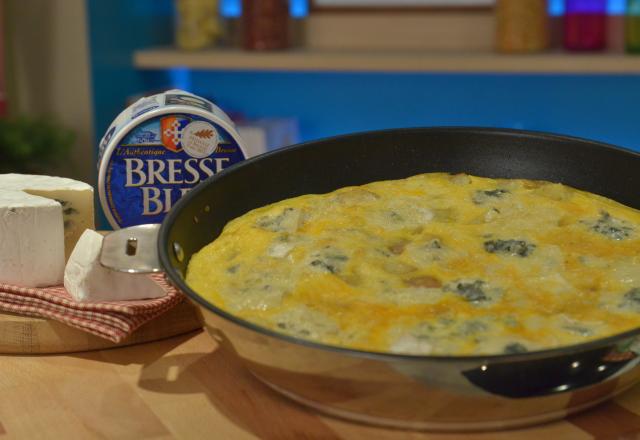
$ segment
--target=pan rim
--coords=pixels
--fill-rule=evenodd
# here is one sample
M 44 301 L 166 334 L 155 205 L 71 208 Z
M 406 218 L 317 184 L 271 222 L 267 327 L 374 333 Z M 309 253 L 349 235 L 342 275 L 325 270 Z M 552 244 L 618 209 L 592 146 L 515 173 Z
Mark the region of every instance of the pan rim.
M 392 361 L 415 362 L 423 361 L 440 362 L 461 362 L 477 364 L 517 362 L 564 356 L 610 346 L 612 344 L 640 334 L 640 324 L 634 329 L 597 339 L 575 344 L 516 354 L 432 355 L 425 355 L 371 351 L 326 344 L 281 333 L 245 320 L 222 309 L 209 302 L 188 286 L 181 273 L 171 264 L 169 256 L 169 232 L 180 212 L 194 198 L 208 186 L 241 168 L 268 157 L 276 157 L 289 151 L 312 147 L 331 141 L 347 140 L 355 137 L 372 136 L 402 132 L 460 133 L 473 134 L 525 137 L 566 142 L 578 142 L 586 146 L 628 155 L 640 161 L 640 153 L 629 149 L 598 141 L 560 134 L 538 131 L 491 127 L 461 126 L 435 126 L 426 127 L 396 128 L 357 132 L 328 137 L 288 146 L 241 161 L 202 182 L 190 191 L 177 202 L 165 218 L 160 227 L 158 243 L 158 254 L 162 267 L 173 283 L 186 295 L 208 311 L 238 326 L 284 342 L 341 354 L 382 361 Z

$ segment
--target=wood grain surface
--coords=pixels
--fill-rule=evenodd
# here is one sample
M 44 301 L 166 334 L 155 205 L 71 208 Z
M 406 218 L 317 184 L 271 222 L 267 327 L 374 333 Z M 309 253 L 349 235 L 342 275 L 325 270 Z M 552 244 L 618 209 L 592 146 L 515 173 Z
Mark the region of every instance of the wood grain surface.
M 183 334 L 198 329 L 202 327 L 201 317 L 197 307 L 185 300 L 159 317 L 143 325 L 128 338 L 118 344 L 71 327 L 57 321 L 4 313 L 0 313 L 0 354 L 41 353 L 66 353 L 102 349 L 143 343 Z
M 224 439 L 414 439 L 437 440 L 469 439 L 473 440 L 548 439 L 578 440 L 598 438 L 631 439 L 640 437 L 640 387 L 636 387 L 610 402 L 566 420 L 520 430 L 467 434 L 422 433 L 378 428 L 327 417 L 306 409 L 278 395 L 249 374 L 230 351 L 219 346 L 204 332 L 193 333 L 148 344 L 71 355 L 37 356 L 4 356 L 0 358 L 0 439 L 27 438 L 83 438 L 153 439 L 160 438 L 194 439 L 199 438 Z

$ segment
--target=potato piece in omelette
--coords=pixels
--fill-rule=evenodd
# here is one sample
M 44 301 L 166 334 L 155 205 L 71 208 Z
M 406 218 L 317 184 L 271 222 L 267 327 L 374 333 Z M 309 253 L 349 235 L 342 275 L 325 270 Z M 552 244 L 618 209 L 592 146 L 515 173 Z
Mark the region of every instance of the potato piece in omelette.
M 329 194 L 300 196 L 254 210 L 230 222 L 219 237 L 191 258 L 186 282 L 204 298 L 219 307 L 246 320 L 288 335 L 327 344 L 379 352 L 449 355 L 516 353 L 569 345 L 618 333 L 640 326 L 640 212 L 603 197 L 558 184 L 539 181 L 497 179 L 434 172 L 394 181 L 385 181 L 340 189 Z

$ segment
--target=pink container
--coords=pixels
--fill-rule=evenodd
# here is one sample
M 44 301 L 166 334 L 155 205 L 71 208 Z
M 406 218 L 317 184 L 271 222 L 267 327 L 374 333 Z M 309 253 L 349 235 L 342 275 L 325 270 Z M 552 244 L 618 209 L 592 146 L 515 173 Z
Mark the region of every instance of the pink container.
M 606 0 L 566 0 L 566 8 L 564 26 L 564 46 L 567 50 L 574 51 L 596 51 L 605 49 L 607 38 L 607 29 Z

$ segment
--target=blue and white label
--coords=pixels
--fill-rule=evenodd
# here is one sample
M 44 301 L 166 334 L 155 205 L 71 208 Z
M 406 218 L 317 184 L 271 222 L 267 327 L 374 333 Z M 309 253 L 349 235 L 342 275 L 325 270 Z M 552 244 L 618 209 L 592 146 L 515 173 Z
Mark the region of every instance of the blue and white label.
M 150 118 L 131 128 L 117 143 L 109 148 L 110 155 L 105 155 L 104 173 L 102 198 L 103 206 L 114 227 L 124 227 L 147 223 L 159 223 L 179 198 L 201 181 L 244 159 L 245 155 L 232 134 L 215 120 L 199 115 L 187 113 L 169 113 Z

